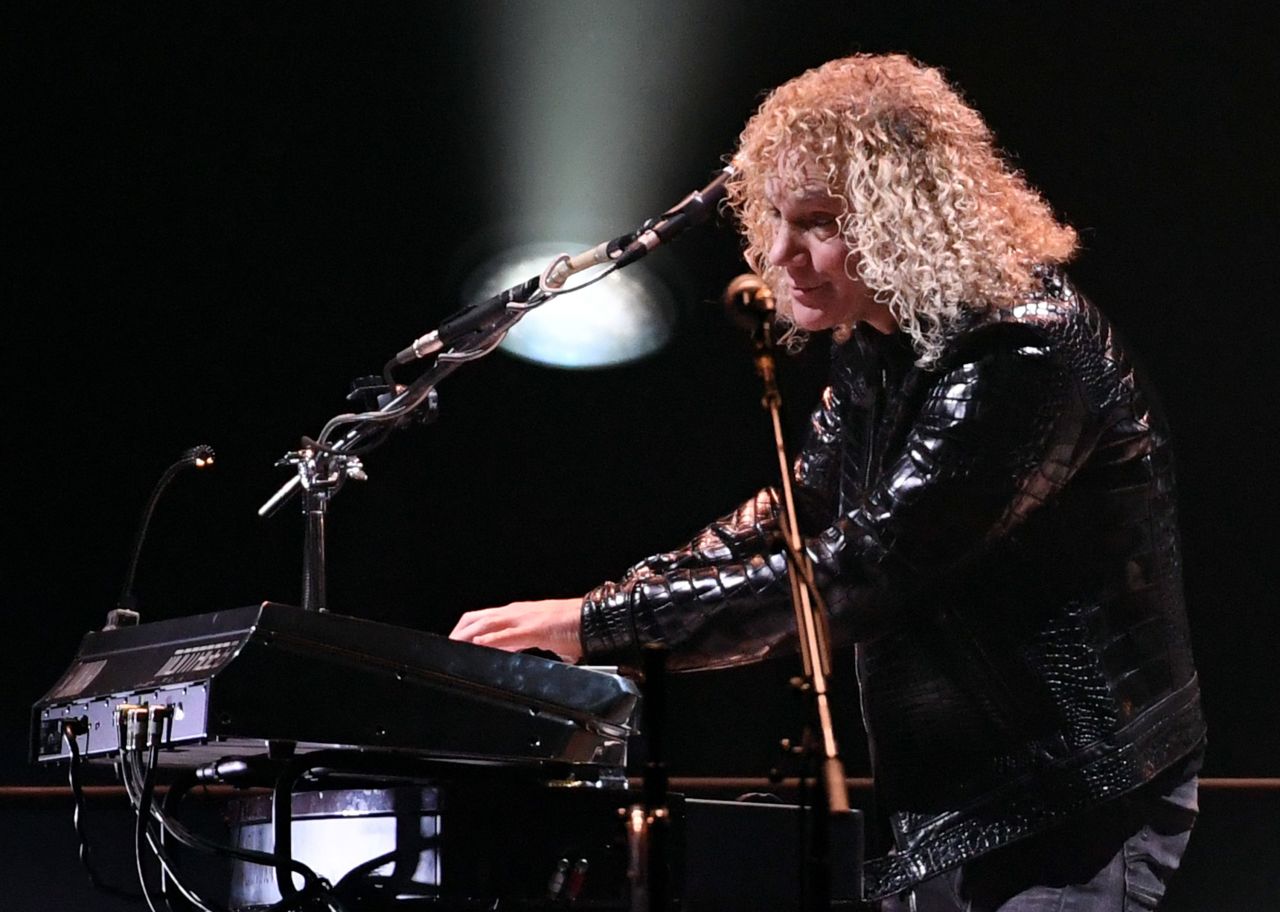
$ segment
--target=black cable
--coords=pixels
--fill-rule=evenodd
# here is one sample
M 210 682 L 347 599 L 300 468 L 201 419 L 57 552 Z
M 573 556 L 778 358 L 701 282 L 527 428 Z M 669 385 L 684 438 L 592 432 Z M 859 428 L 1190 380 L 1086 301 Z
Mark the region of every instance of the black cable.
M 274 874 L 282 900 L 290 900 L 298 893 L 285 864 L 285 859 L 292 856 L 292 798 L 294 786 L 301 771 L 294 771 L 294 764 L 290 763 L 277 776 L 272 789 L 271 808 L 271 824 L 273 853 L 275 858 Z
M 386 411 L 351 412 L 335 416 L 329 420 L 315 440 L 309 442 L 314 443 L 314 448 L 330 449 L 329 444 L 322 442 L 328 440 L 332 433 L 348 425 L 384 424 L 391 425 L 391 430 L 399 422 L 412 414 L 428 401 L 430 393 L 426 391 L 421 399 L 411 404 L 405 403 Z M 371 442 L 361 446 L 342 450 L 345 455 L 367 453 L 375 444 Z
M 154 773 L 158 765 L 160 741 L 159 732 L 154 731 L 144 785 L 141 795 L 145 802 L 137 808 L 140 822 L 150 816 L 155 820 L 148 820 L 145 832 L 146 841 L 162 870 L 162 884 L 165 876 L 186 900 L 204 912 L 227 912 L 202 899 L 197 893 L 182 882 L 173 859 L 166 850 L 163 843 L 163 824 L 159 834 L 152 831 L 152 822 L 163 819 L 155 813 L 159 810 L 154 801 Z M 163 893 L 163 902 L 173 912 L 167 889 Z
M 152 817 L 160 823 L 164 830 L 182 845 L 205 854 L 226 857 L 263 866 L 274 867 L 277 863 L 277 857 L 271 853 L 220 845 L 197 834 L 153 805 L 149 810 Z M 309 867 L 296 859 L 289 858 L 280 860 L 293 873 L 299 874 L 304 879 L 304 885 L 296 898 L 270 906 L 274 910 L 293 909 L 295 900 L 309 901 L 316 897 L 323 897 L 330 888 L 327 882 Z
M 203 853 L 270 867 L 282 864 L 303 878 L 304 886 L 296 895 L 267 907 L 263 912 L 289 912 L 311 908 L 313 901 L 319 900 L 335 912 L 345 912 L 345 906 L 333 893 L 331 885 L 305 864 L 292 858 L 278 859 L 275 854 L 221 845 L 197 834 L 164 812 L 154 801 L 155 777 L 162 738 L 159 731 L 152 731 L 148 761 L 144 771 L 131 758 L 138 753 L 128 746 L 128 713 L 121 712 L 117 718 L 119 751 L 115 771 L 137 816 L 134 835 L 135 862 L 142 892 L 130 892 L 102 884 L 92 868 L 89 875 L 96 886 L 122 898 L 146 901 L 151 912 L 158 912 L 146 880 L 142 857 L 148 847 L 163 870 L 184 898 L 205 912 L 226 912 L 202 898 L 192 889 L 183 884 L 173 860 L 150 828 L 152 821 L 182 845 Z M 70 740 L 73 768 L 80 757 L 73 736 Z M 73 793 L 81 803 L 82 795 L 77 776 L 72 783 Z M 170 912 L 172 908 L 166 896 L 162 901 Z
M 559 297 L 566 294 L 582 290 L 602 280 L 620 269 L 616 263 L 609 263 L 607 268 L 588 280 L 573 286 L 560 289 L 555 293 L 555 297 Z
M 132 805 L 138 813 L 139 821 L 148 821 L 135 832 L 135 844 L 140 838 L 154 855 L 165 873 L 184 897 L 204 912 L 225 912 L 218 907 L 204 900 L 182 882 L 174 859 L 150 828 L 152 822 L 182 846 L 204 853 L 269 867 L 282 866 L 304 878 L 303 888 L 266 908 L 262 912 L 298 912 L 316 908 L 316 903 L 322 903 L 334 912 L 346 912 L 345 900 L 358 901 L 362 893 L 354 880 L 362 876 L 374 895 L 380 894 L 383 883 L 367 875 L 394 857 L 395 852 L 363 863 L 343 877 L 339 887 L 332 885 L 304 863 L 292 858 L 280 858 L 276 854 L 222 845 L 195 833 L 173 816 L 168 798 L 162 807 L 154 801 L 155 779 L 163 733 L 152 728 L 146 770 L 139 769 L 139 750 L 125 748 L 129 743 L 127 713 L 121 713 L 118 718 L 120 751 L 116 769 Z M 329 759 L 331 752 L 317 752 L 313 762 L 301 767 L 291 766 L 289 778 L 294 781 L 304 772 Z M 423 838 L 416 848 L 420 851 L 438 841 L 435 836 Z M 171 794 L 173 809 L 179 799 Z
M 344 449 L 339 449 L 335 446 L 322 443 L 315 439 L 303 436 L 302 443 L 303 448 L 334 456 L 349 456 L 362 457 L 377 449 L 391 434 L 396 428 L 392 426 L 379 428 L 361 445 Z M 397 420 L 404 418 L 414 410 L 410 409 L 393 417 Z M 382 419 L 368 419 L 372 423 L 376 423 Z
M 148 763 L 144 774 L 140 773 L 135 765 L 122 753 L 122 775 L 142 832 L 142 837 L 135 829 L 135 840 L 144 839 L 160 866 L 163 873 L 186 900 L 203 912 L 228 912 L 199 897 L 195 890 L 183 883 L 173 859 L 165 849 L 162 839 L 163 830 L 158 834 L 152 828 L 153 823 L 158 821 L 163 829 L 164 819 L 154 801 L 154 772 L 158 767 L 158 759 L 161 739 L 160 732 L 153 730 Z M 172 911 L 172 907 L 166 890 L 162 902 Z
M 161 882 L 162 894 L 171 907 L 174 907 L 174 891 L 171 886 L 181 893 L 186 902 L 175 907 L 182 912 L 189 912 L 193 905 L 205 912 L 216 912 L 206 905 L 193 893 L 188 896 L 188 891 L 178 874 L 179 866 L 178 860 L 170 850 L 171 845 L 162 826 L 152 841 L 153 849 L 162 867 L 162 878 Z M 171 781 L 164 798 L 156 802 L 155 807 L 165 809 L 176 806 L 181 797 L 183 789 Z
M 146 879 L 142 858 L 145 848 L 149 848 L 159 864 L 163 873 L 186 900 L 204 912 L 226 912 L 205 901 L 192 889 L 186 886 L 178 875 L 176 866 L 152 827 L 152 817 L 156 817 L 158 810 L 154 803 L 155 779 L 162 737 L 159 714 L 151 715 L 152 729 L 150 735 L 149 757 L 145 770 L 140 772 L 137 765 L 129 759 L 138 753 L 128 746 L 127 734 L 128 722 L 125 713 L 121 713 L 118 723 L 118 741 L 120 749 L 117 771 L 136 815 L 135 832 L 135 860 L 142 893 L 140 897 L 147 901 L 149 908 L 156 910 Z M 174 912 L 166 890 L 161 900 L 168 912 Z
M 382 893 L 384 887 L 392 885 L 392 878 L 371 876 L 376 869 L 392 861 L 403 854 L 412 851 L 419 855 L 426 849 L 440 847 L 440 835 L 421 836 L 409 847 L 399 845 L 392 850 L 363 862 L 350 870 L 333 886 L 333 892 L 341 896 L 358 901 L 363 897 L 366 887 L 374 896 Z M 440 888 L 422 884 L 422 890 L 418 895 L 433 896 L 438 895 Z
M 94 866 L 85 820 L 86 814 L 83 790 L 79 774 L 81 759 L 74 723 L 69 720 L 63 723 L 63 734 L 69 748 L 70 756 L 68 779 L 73 796 L 73 825 L 78 839 L 78 856 L 87 873 L 93 888 L 117 897 L 137 901 L 143 898 L 140 892 L 112 885 L 104 880 Z
M 181 845 L 205 854 L 234 859 L 266 867 L 285 866 L 290 873 L 296 873 L 303 878 L 304 886 L 294 894 L 285 896 L 282 890 L 282 899 L 263 912 L 282 912 L 306 908 L 316 899 L 340 911 L 344 908 L 339 899 L 333 895 L 332 886 L 307 865 L 293 858 L 279 858 L 276 854 L 222 845 L 198 835 L 154 804 L 148 809 L 152 818 Z M 179 889 L 200 907 L 208 908 L 208 904 L 188 894 L 188 890 L 179 884 Z M 166 856 L 163 862 L 168 864 L 169 876 L 177 882 L 173 865 Z
M 138 801 L 135 807 L 136 817 L 134 835 L 135 865 L 143 897 L 152 912 L 159 912 L 147 881 L 144 863 L 145 851 L 147 847 L 149 822 L 155 783 L 155 770 L 158 763 L 159 737 L 153 737 L 150 747 L 150 759 L 144 770 L 141 786 L 138 790 Z M 162 899 L 167 909 L 169 904 Z

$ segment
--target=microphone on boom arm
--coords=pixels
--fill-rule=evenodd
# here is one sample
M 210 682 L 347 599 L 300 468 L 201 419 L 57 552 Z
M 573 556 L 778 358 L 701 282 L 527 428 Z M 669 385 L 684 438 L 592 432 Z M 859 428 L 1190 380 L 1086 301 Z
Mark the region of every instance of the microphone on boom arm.
M 690 193 L 678 203 L 658 217 L 649 220 L 637 230 L 598 244 L 588 250 L 564 259 L 553 266 L 548 275 L 547 284 L 558 289 L 569 276 L 595 265 L 614 264 L 616 268 L 621 268 L 639 259 L 684 231 L 707 220 L 727 194 L 727 183 L 738 170 L 731 164 L 719 171 L 707 185 Z
M 179 459 L 166 469 L 153 489 L 144 509 L 132 550 L 130 563 L 116 608 L 108 612 L 105 629 L 136 625 L 140 617 L 137 607 L 138 600 L 133 590 L 137 567 L 144 539 L 153 513 L 160 496 L 177 474 L 188 468 L 206 468 L 213 465 L 215 456 L 213 448 L 202 444 L 186 450 Z
M 448 319 L 438 328 L 419 337 L 395 355 L 388 364 L 388 369 L 432 355 L 490 322 L 513 302 L 527 302 L 539 290 L 559 293 L 570 276 L 596 265 L 611 264 L 615 269 L 627 266 L 690 228 L 706 221 L 726 197 L 728 181 L 739 171 L 732 163 L 723 168 L 703 187 L 690 193 L 673 207 L 642 225 L 639 229 L 598 244 L 588 250 L 572 256 L 564 256 L 547 271 L 544 289 L 541 275 L 484 300 L 469 305 Z
M 646 224 L 613 260 L 619 268 L 634 262 L 686 230 L 707 220 L 726 197 L 728 181 L 739 171 L 733 163 L 727 165 L 704 187 L 691 193 L 670 210 Z

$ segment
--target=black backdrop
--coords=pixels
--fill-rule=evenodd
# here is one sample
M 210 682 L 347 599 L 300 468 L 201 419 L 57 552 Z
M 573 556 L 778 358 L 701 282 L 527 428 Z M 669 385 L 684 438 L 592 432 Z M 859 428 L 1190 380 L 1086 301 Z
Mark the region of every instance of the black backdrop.
M 597 165 L 641 193 L 565 190 L 573 207 L 615 234 L 705 182 L 764 89 L 826 59 L 855 50 L 903 50 L 948 69 L 1063 215 L 1081 229 L 1085 249 L 1073 274 L 1141 350 L 1162 391 L 1177 440 L 1188 597 L 1212 733 L 1209 774 L 1280 775 L 1271 339 L 1276 331 L 1274 64 L 1260 24 L 1201 4 L 1124 3 L 1124 12 L 1036 11 L 1014 4 L 736 2 L 720 4 L 419 3 L 380 6 L 57 4 L 5 15 L 8 148 L 18 154 L 5 175 L 5 624 L 0 770 L 7 782 L 52 781 L 25 763 L 27 711 L 116 599 L 141 505 L 159 473 L 185 447 L 208 441 L 220 454 L 215 472 L 179 478 L 158 510 L 138 579 L 145 620 L 299 596 L 301 521 L 294 510 L 265 522 L 254 511 L 286 477 L 272 462 L 344 405 L 345 387 L 457 307 L 457 282 L 498 218 L 539 219 L 488 190 L 499 179 L 533 181 L 521 136 L 495 122 L 533 102 L 510 55 L 538 55 L 544 66 L 607 67 L 618 25 L 649 62 L 611 103 L 634 141 Z M 368 460 L 369 483 L 344 490 L 332 516 L 331 607 L 343 612 L 444 633 L 461 610 L 520 598 L 578 593 L 645 554 L 673 544 L 771 478 L 772 455 L 744 342 L 710 304 L 741 267 L 731 229 L 706 228 L 651 258 L 683 299 L 684 313 L 674 345 L 639 365 L 601 372 L 553 372 L 495 354 L 444 384 L 440 422 L 399 436 Z M 763 774 L 797 710 L 785 687 L 790 661 L 679 680 L 671 749 L 673 772 Z M 493 33 L 518 10 L 571 12 L 577 27 L 549 45 Z M 821 381 L 821 350 L 785 365 L 793 433 Z M 838 675 L 837 720 L 853 775 L 867 771 L 848 670 Z

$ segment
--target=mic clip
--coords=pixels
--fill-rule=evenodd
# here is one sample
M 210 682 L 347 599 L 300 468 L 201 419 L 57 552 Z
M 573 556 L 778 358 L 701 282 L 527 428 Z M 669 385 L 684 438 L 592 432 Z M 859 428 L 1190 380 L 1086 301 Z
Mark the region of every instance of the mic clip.
M 547 291 L 559 293 L 563 288 L 564 283 L 570 276 L 596 265 L 616 263 L 641 232 L 648 230 L 662 217 L 648 221 L 636 231 L 621 235 L 575 255 L 562 254 L 551 266 L 546 274 L 544 285 Z

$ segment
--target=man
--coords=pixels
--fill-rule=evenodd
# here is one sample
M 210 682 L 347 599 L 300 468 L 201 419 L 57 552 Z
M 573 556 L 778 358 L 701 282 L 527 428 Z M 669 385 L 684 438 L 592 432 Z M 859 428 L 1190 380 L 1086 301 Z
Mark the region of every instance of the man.
M 1186 624 L 1168 440 L 1145 386 L 1105 318 L 1073 288 L 1059 268 L 1075 253 L 1076 235 L 997 153 L 989 128 L 938 72 L 902 56 L 857 55 L 810 71 L 772 92 L 743 130 L 729 199 L 744 228 L 747 260 L 770 284 L 793 336 L 833 331 L 832 375 L 794 470 L 808 545 L 838 643 L 853 643 L 880 807 L 887 813 L 895 849 L 868 864 L 868 895 L 887 909 L 1058 910 L 1155 908 L 1186 843 L 1195 813 L 1196 779 L 1205 734 Z M 632 662 L 645 642 L 665 642 L 676 667 L 710 667 L 756 660 L 791 646 L 794 635 L 776 497 L 767 489 L 675 551 L 654 556 L 581 598 L 519 603 L 462 616 L 453 637 L 508 649 L 546 647 L 571 660 Z

